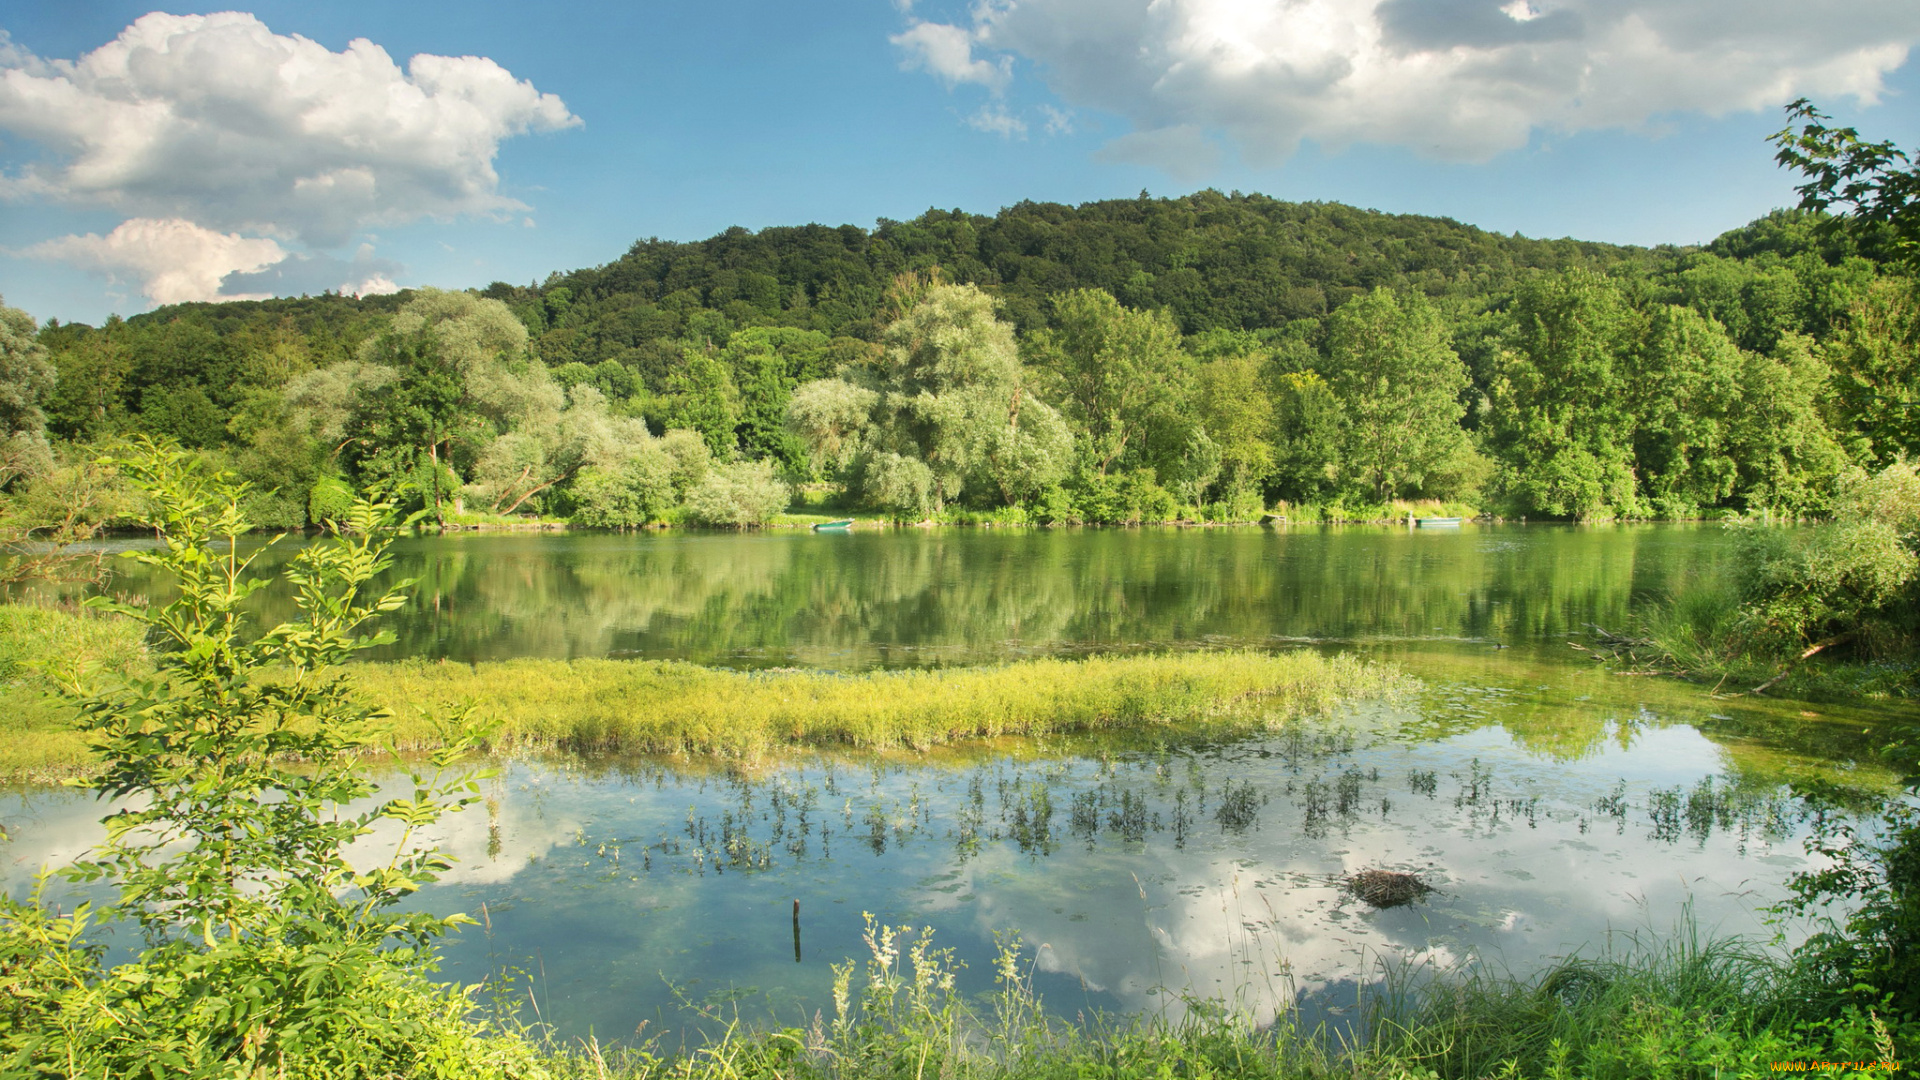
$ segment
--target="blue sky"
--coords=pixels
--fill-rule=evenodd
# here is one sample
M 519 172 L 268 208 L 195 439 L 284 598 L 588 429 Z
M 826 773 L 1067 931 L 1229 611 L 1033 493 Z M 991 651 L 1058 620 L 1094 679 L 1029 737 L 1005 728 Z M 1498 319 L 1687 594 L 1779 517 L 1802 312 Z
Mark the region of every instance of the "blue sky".
M 1071 202 L 1210 187 L 1451 217 L 1497 231 L 1638 243 L 1697 243 L 1794 199 L 1762 139 L 1781 125 L 1780 103 L 1804 93 L 1867 135 L 1920 146 L 1920 80 L 1907 48 L 1920 38 L 1920 7 L 1909 0 L 1826 0 L 1817 20 L 1786 0 L 1077 0 L 643 3 L 259 3 L 213 20 L 150 17 L 144 4 L 0 2 L 0 296 L 37 316 L 94 322 L 172 299 L 531 280 L 616 258 L 637 238 L 699 239 L 727 227 L 907 218 L 931 206 L 989 213 L 1023 199 Z M 481 59 L 408 65 L 414 55 Z M 224 9 L 169 8 L 172 17 Z

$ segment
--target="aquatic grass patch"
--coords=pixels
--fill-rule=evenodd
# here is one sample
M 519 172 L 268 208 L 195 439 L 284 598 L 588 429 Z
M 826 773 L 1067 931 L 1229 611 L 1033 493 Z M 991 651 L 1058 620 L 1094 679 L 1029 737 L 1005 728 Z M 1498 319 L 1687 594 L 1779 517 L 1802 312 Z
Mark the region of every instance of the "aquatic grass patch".
M 468 664 L 423 662 L 365 665 L 355 671 L 362 692 L 397 709 L 396 735 L 404 745 L 425 745 L 432 730 L 410 718 L 411 707 L 451 701 L 476 702 L 500 727 L 496 747 L 709 754 L 753 758 L 793 745 L 922 750 L 962 740 L 1008 736 L 1038 736 L 1183 724 L 1216 724 L 1235 729 L 1271 727 L 1328 711 L 1347 701 L 1397 694 L 1408 682 L 1392 670 L 1347 657 L 1302 652 L 1203 652 L 1064 660 L 1042 659 L 986 667 L 845 674 L 789 670 L 743 673 L 669 661 L 517 660 Z
M 131 674 L 148 661 L 140 625 L 128 619 L 88 609 L 24 603 L 0 603 L 0 686 L 54 689 L 49 664 L 57 669 L 91 665 L 120 675 Z
M 438 736 L 430 716 L 448 703 L 472 704 L 499 727 L 490 744 L 498 752 L 645 752 L 757 758 L 794 746 L 920 751 L 972 739 L 1151 730 L 1181 725 L 1187 733 L 1265 729 L 1328 712 L 1346 702 L 1404 694 L 1412 682 L 1391 669 L 1357 660 L 1303 652 L 1214 652 L 1035 660 L 986 667 L 850 674 L 803 671 L 738 672 L 673 661 L 523 659 L 473 664 L 419 661 L 355 664 L 350 671 L 358 694 L 393 709 L 392 744 L 405 751 L 431 750 Z M 78 775 L 88 767 L 85 742 L 73 724 L 72 709 L 39 691 L 0 689 L 0 705 L 13 705 L 0 727 L 0 778 L 35 781 Z
M 146 669 L 150 662 L 140 626 L 132 620 L 83 608 L 22 603 L 0 604 L 0 779 L 53 783 L 83 771 L 86 754 L 84 741 L 74 726 L 75 707 L 56 695 L 55 673 L 91 668 L 110 677 L 133 675 Z

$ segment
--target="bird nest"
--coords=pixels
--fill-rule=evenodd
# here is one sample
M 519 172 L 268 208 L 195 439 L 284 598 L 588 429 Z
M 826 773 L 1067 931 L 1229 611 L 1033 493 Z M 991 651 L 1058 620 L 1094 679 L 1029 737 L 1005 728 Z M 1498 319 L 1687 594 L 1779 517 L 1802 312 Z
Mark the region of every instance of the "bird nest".
M 1360 899 L 1377 908 L 1391 908 L 1411 903 L 1421 899 L 1433 889 L 1411 873 L 1372 869 L 1351 874 L 1345 882 L 1346 889 Z

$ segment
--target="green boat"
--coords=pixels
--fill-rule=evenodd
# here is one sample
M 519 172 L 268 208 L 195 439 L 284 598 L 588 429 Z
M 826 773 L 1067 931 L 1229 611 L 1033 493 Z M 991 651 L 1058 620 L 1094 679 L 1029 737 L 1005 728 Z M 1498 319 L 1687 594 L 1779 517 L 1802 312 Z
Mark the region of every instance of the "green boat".
M 848 531 L 854 523 L 854 519 L 843 519 L 829 522 L 816 523 L 812 527 L 814 531 Z
M 1418 526 L 1423 528 L 1446 527 L 1459 527 L 1463 520 L 1459 517 L 1424 517 L 1416 519 Z

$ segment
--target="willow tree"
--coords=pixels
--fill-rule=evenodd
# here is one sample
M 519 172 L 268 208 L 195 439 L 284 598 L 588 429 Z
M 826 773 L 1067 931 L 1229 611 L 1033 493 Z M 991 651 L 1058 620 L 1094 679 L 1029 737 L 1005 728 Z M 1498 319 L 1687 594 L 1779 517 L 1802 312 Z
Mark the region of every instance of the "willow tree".
M 0 303 L 0 442 L 19 435 L 36 440 L 43 437 L 46 424 L 43 403 L 55 386 L 55 370 L 49 360 L 47 351 L 36 339 L 37 327 L 29 313 Z
M 439 519 L 444 502 L 461 488 L 461 472 L 486 456 L 490 445 L 503 435 L 524 433 L 520 443 L 552 441 L 567 399 L 544 365 L 529 352 L 527 329 L 503 303 L 468 293 L 423 289 L 395 314 L 386 332 L 365 342 L 355 359 L 301 376 L 288 386 L 287 397 L 306 430 L 354 465 L 363 479 L 411 488 Z M 530 477 L 532 483 L 544 485 L 551 477 Z
M 1057 412 L 1037 397 L 1021 365 L 1011 325 L 997 318 L 992 299 L 974 287 L 935 284 L 927 288 L 883 333 L 883 355 L 876 372 L 810 384 L 796 392 L 787 412 L 790 426 L 809 442 L 815 454 L 847 459 L 851 485 L 865 501 L 904 517 L 936 512 L 967 494 L 976 501 L 1012 503 L 1030 500 L 1065 477 L 1072 457 L 1072 434 Z

